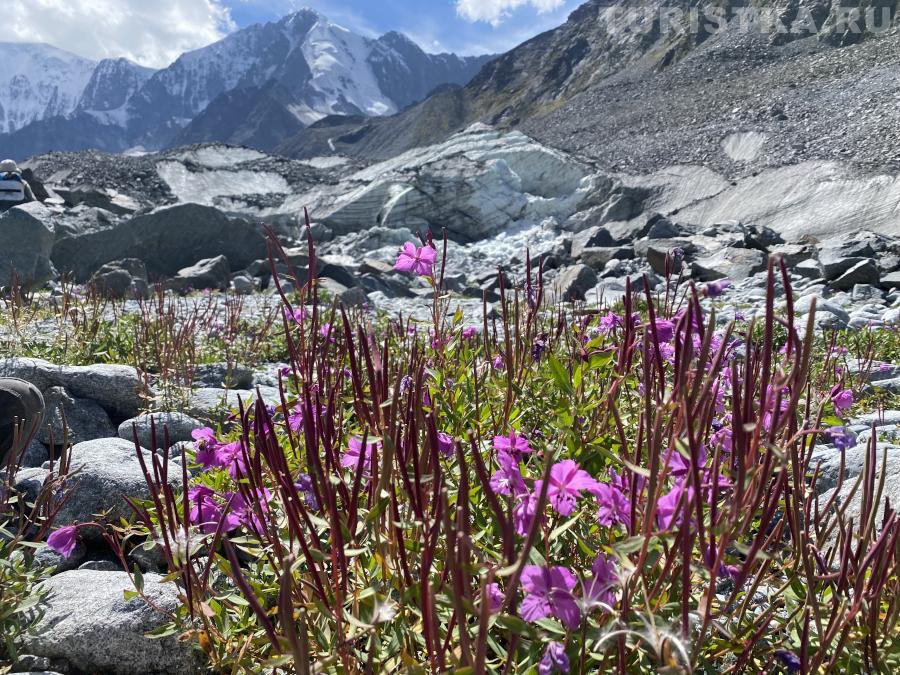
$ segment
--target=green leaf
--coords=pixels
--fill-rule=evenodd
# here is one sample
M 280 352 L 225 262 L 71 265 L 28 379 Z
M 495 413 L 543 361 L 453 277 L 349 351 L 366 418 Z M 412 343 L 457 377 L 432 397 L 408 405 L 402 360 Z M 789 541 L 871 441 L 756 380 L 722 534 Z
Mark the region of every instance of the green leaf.
M 149 639 L 160 639 L 175 635 L 178 633 L 178 626 L 174 624 L 168 624 L 159 627 L 145 634 L 145 637 Z
M 574 390 L 571 377 L 554 355 L 550 354 L 548 360 L 552 372 L 553 378 L 557 385 L 561 389 L 571 396 L 574 392 Z
M 639 551 L 643 546 L 645 540 L 643 536 L 637 535 L 628 538 L 614 545 L 615 546 L 616 551 L 623 555 L 627 555 Z
M 133 568 L 133 572 L 134 584 L 136 589 L 139 594 L 143 593 L 144 587 L 144 579 L 140 569 L 138 565 L 134 564 Z
M 573 527 L 578 522 L 581 517 L 580 512 L 553 530 L 549 536 L 549 542 L 552 543 L 564 533 Z
M 504 614 L 496 617 L 496 623 L 510 630 L 519 635 L 530 635 L 533 631 L 532 627 L 519 617 Z
M 19 604 L 16 608 L 14 613 L 22 613 L 34 607 L 41 601 L 42 597 L 39 593 L 33 593 Z

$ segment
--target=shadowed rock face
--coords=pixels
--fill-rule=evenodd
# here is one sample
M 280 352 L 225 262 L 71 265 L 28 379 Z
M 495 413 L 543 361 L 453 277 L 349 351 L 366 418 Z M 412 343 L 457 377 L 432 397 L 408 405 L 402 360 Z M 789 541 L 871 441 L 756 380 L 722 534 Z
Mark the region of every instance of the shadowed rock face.
M 53 257 L 61 271 L 70 272 L 79 280 L 86 280 L 104 263 L 123 258 L 141 258 L 151 278 L 173 277 L 182 269 L 193 265 L 200 258 L 210 255 L 224 255 L 239 269 L 266 255 L 265 242 L 259 225 L 243 220 L 230 218 L 216 209 L 195 204 L 182 204 L 155 210 L 109 228 L 86 232 L 76 232 L 57 241 L 54 247 Z
M 50 257 L 54 236 L 53 230 L 49 223 L 49 213 L 40 203 L 31 203 L 15 207 L 0 214 L 0 286 L 8 286 L 14 276 L 25 286 L 41 286 L 56 275 Z

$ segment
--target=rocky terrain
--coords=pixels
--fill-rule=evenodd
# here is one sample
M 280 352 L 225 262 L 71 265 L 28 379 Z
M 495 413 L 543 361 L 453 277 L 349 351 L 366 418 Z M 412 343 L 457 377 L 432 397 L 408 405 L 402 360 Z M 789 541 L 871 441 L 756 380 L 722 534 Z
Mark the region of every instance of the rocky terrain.
M 313 275 L 327 305 L 340 301 L 365 327 L 384 319 L 414 319 L 400 334 L 431 330 L 435 291 L 429 282 L 394 268 L 401 245 L 432 239 L 444 269 L 442 295 L 461 335 L 483 328 L 502 340 L 501 280 L 507 292 L 529 298 L 523 274 L 527 258 L 542 270 L 549 305 L 582 317 L 611 317 L 631 291 L 668 300 L 677 279 L 695 282 L 701 309 L 715 311 L 720 328 L 764 315 L 769 261 L 785 261 L 796 326 L 805 327 L 814 307 L 817 336 L 837 329 L 847 345 L 893 334 L 900 325 L 900 202 L 897 100 L 900 94 L 896 33 L 841 31 L 833 2 L 809 5 L 820 26 L 809 36 L 769 30 L 670 34 L 653 27 L 640 34 L 614 29 L 612 9 L 632 4 L 590 0 L 563 25 L 490 62 L 467 86 L 444 86 L 423 101 L 435 68 L 448 83 L 470 67 L 448 56 L 421 61 L 416 47 L 395 33 L 365 47 L 400 52 L 419 76 L 400 77 L 377 58 L 370 62 L 385 109 L 366 109 L 357 96 L 330 100 L 298 132 L 283 111 L 298 101 L 283 81 L 244 80 L 196 100 L 169 101 L 176 77 L 210 54 L 195 54 L 128 92 L 129 105 L 147 105 L 165 126 L 173 110 L 191 110 L 192 122 L 167 139 L 171 149 L 127 155 L 97 151 L 40 153 L 23 165 L 40 201 L 0 213 L 0 286 L 7 306 L 64 309 L 23 329 L 15 312 L 0 328 L 0 377 L 24 378 L 44 392 L 49 424 L 29 443 L 18 471 L 6 476 L 19 492 L 33 496 L 51 479 L 65 438 L 78 484 L 56 519 L 54 528 L 131 515 L 128 498 L 151 499 L 143 467 L 166 460 L 176 492 L 192 477 L 181 461 L 198 428 L 234 425 L 237 406 L 259 398 L 273 410 L 283 403 L 278 378 L 291 364 L 246 349 L 211 362 L 191 363 L 191 377 L 172 386 L 163 371 L 119 362 L 67 364 L 49 354 L 21 355 L 21 345 L 42 345 L 40 334 L 91 323 L 67 302 L 74 298 L 115 300 L 92 317 L 101 325 L 146 326 L 150 305 L 174 333 L 202 313 L 192 337 L 214 340 L 238 319 L 272 325 L 305 320 L 281 308 L 281 296 Z M 145 641 L 181 603 L 156 541 L 129 550 L 123 565 L 93 526 L 87 526 L 69 557 L 42 547 L 35 556 L 41 570 L 52 569 L 36 630 L 21 640 L 15 671 L 196 673 L 199 653 L 170 633 Z M 829 370 L 824 399 L 839 416 L 826 423 L 848 436 L 820 435 L 812 460 L 823 462 L 815 493 L 847 501 L 850 516 L 862 513 L 848 486 L 860 476 L 875 485 L 869 454 L 885 458 L 884 492 L 894 504 L 900 465 L 900 368 L 886 352 L 877 359 L 847 357 Z M 38 123 L 65 136 L 80 113 L 74 105 Z M 125 105 L 99 80 L 89 87 L 93 110 Z M 864 409 L 830 403 L 856 377 Z M 801 10 L 795 4 L 752 3 L 791 23 Z M 287 258 L 272 266 L 266 227 L 274 228 Z M 140 570 L 143 591 L 162 613 L 130 594 L 136 582 L 126 568 Z M 482 354 L 484 372 L 503 371 L 504 355 Z M 106 64 L 106 74 L 141 80 L 126 64 Z M 543 338 L 535 335 L 526 359 L 540 363 Z M 783 283 L 774 281 L 776 311 L 787 309 Z M 112 120 L 89 116 L 99 137 Z M 241 46 L 262 39 L 256 32 L 236 39 Z M 842 350 L 834 343 L 816 348 L 830 355 Z M 88 352 L 107 358 L 105 342 Z M 313 268 L 307 235 L 317 244 Z M 740 8 L 725 2 L 728 17 Z
M 894 3 L 879 4 L 878 22 L 866 27 L 868 3 L 792 2 L 716 3 L 722 17 L 714 21 L 702 13 L 692 26 L 691 11 L 712 12 L 712 6 L 683 2 L 614 2 L 590 0 L 573 13 L 566 24 L 526 42 L 487 65 L 466 87 L 445 90 L 391 118 L 315 124 L 278 147 L 280 153 L 301 158 L 321 153 L 328 138 L 339 153 L 382 160 L 419 145 L 429 145 L 478 121 L 504 129 L 520 129 L 544 144 L 571 152 L 609 171 L 649 173 L 669 165 L 700 163 L 732 178 L 745 177 L 762 170 L 812 160 L 843 161 L 867 173 L 893 173 L 898 168 L 896 126 L 898 44 Z M 754 143 L 722 153 L 724 140 L 731 134 L 756 134 Z M 860 12 L 856 32 L 841 17 L 855 9 Z M 756 25 L 744 17 L 760 17 Z M 888 18 L 880 20 L 882 5 Z
M 243 291 L 266 285 L 269 273 L 261 225 L 274 225 L 290 247 L 305 242 L 304 209 L 308 209 L 320 251 L 330 266 L 320 270 L 338 292 L 361 302 L 397 307 L 398 299 L 416 297 L 417 290 L 389 268 L 400 244 L 421 234 L 446 232 L 452 289 L 462 298 L 481 300 L 498 268 L 515 269 L 527 250 L 543 260 L 549 278 L 559 277 L 563 296 L 594 297 L 598 291 L 622 291 L 624 276 L 662 275 L 668 250 L 681 250 L 686 273 L 703 282 L 729 276 L 735 283 L 758 278 L 769 254 L 781 253 L 807 279 L 841 292 L 852 292 L 856 284 L 871 286 L 875 296 L 894 288 L 900 266 L 895 213 L 900 203 L 900 189 L 890 177 L 862 177 L 841 163 L 808 162 L 734 180 L 707 167 L 683 164 L 643 175 L 607 172 L 572 154 L 550 148 L 520 132 L 501 132 L 484 125 L 476 125 L 440 144 L 413 150 L 386 161 L 372 164 L 335 156 L 292 161 L 250 149 L 220 145 L 195 145 L 140 158 L 78 153 L 41 156 L 27 164 L 37 187 L 49 197 L 44 203 L 16 208 L 1 216 L 3 236 L 34 245 L 5 248 L 4 274 L 15 268 L 22 280 L 38 284 L 69 276 L 82 283 L 107 275 L 120 261 L 140 257 L 140 284 L 167 281 L 180 289 L 229 288 L 234 277 Z M 754 136 L 722 137 L 719 153 L 754 147 Z M 192 267 L 201 261 L 216 272 L 211 276 Z

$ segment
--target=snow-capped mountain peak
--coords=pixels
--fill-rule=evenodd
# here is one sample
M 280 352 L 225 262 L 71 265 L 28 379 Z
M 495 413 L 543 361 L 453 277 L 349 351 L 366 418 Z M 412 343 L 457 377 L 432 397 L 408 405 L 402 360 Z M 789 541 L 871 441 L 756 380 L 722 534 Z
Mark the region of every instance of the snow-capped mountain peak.
M 251 25 L 207 46 L 183 54 L 165 69 L 154 72 L 122 59 L 107 59 L 98 64 L 69 54 L 66 59 L 43 51 L 39 66 L 25 60 L 13 61 L 12 78 L 5 84 L 0 74 L 0 142 L 31 151 L 93 147 L 115 151 L 139 145 L 153 151 L 180 142 L 220 141 L 258 144 L 263 151 L 327 116 L 388 116 L 421 99 L 439 85 L 468 83 L 486 59 L 427 54 L 407 37 L 395 32 L 373 40 L 334 23 L 316 10 L 303 8 L 275 22 Z M 16 139 L 2 139 L 2 134 L 18 131 Z M 31 123 L 44 125 L 39 129 L 22 129 Z
M 11 133 L 31 123 L 53 116 L 68 115 L 75 110 L 96 66 L 94 62 L 46 44 L 28 43 L 0 43 L 0 60 L 4 67 L 0 70 L 0 133 Z
M 308 86 L 322 97 L 314 107 L 321 118 L 331 114 L 364 114 L 368 116 L 382 116 L 397 112 L 397 106 L 381 89 L 369 61 L 374 42 L 352 32 L 320 16 L 304 40 L 302 50 L 313 76 Z

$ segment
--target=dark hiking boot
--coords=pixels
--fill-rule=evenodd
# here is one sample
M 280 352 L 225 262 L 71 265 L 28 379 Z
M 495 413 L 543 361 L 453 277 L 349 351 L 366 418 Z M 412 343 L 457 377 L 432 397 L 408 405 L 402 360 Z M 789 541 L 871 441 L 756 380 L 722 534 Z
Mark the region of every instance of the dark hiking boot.
M 41 392 L 31 384 L 23 380 L 0 378 L 0 466 L 4 466 L 9 459 L 7 455 L 17 440 L 15 450 L 18 454 L 37 433 L 42 423 L 44 412 L 44 401 Z

